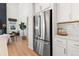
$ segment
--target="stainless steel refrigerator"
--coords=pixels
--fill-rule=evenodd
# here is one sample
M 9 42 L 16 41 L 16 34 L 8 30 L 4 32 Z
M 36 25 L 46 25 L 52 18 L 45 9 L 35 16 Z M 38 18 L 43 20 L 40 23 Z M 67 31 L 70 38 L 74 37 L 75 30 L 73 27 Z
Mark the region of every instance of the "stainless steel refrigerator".
M 39 55 L 44 56 L 52 56 L 52 10 L 53 9 L 42 12 L 39 13 L 34 16 L 34 25 L 33 30 L 34 28 L 33 41 L 33 47 L 34 51 L 38 53 Z

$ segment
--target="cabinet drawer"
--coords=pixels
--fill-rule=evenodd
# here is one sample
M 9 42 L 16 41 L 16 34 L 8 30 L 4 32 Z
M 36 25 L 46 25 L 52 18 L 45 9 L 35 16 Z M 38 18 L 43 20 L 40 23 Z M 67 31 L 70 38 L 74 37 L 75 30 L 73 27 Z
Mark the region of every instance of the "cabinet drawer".
M 56 38 L 55 40 L 55 44 L 56 42 L 57 44 L 62 46 L 65 45 L 66 45 L 66 40 L 58 38 Z
M 59 38 L 55 38 L 53 44 L 54 42 L 53 47 L 53 55 L 56 56 L 65 56 L 67 53 L 66 44 L 66 40 Z
M 79 48 L 79 42 L 75 41 L 68 41 L 68 45 L 75 48 Z
M 70 41 L 69 39 L 68 44 L 68 51 L 67 49 L 68 56 L 79 56 L 79 42 L 75 41 Z

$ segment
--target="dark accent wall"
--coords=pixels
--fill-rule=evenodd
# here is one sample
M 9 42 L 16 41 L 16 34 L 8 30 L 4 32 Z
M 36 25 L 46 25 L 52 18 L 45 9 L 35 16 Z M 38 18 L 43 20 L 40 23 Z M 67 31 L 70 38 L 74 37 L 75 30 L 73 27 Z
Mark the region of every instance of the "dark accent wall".
M 3 25 L 4 23 L 7 27 L 6 22 L 7 18 L 6 17 L 6 3 L 0 3 L 0 30 L 2 30 L 2 33 L 6 33 L 6 27 L 3 27 Z

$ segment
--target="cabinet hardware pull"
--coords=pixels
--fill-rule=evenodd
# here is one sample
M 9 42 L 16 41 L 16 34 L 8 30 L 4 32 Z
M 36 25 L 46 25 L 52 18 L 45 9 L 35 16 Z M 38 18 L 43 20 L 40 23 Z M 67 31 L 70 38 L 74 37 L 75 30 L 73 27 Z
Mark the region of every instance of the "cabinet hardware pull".
M 57 40 L 58 42 L 62 42 L 63 41 Z
M 64 47 L 64 54 L 66 54 L 66 49 Z
M 78 44 L 74 44 L 74 45 L 79 47 L 79 45 Z
M 48 43 L 43 43 L 46 44 L 50 44 Z

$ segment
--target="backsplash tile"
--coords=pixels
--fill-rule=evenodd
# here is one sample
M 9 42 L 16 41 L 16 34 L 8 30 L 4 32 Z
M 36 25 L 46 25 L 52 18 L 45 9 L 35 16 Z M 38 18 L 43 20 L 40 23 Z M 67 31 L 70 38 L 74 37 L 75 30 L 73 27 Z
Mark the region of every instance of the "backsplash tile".
M 79 23 L 78 22 L 76 23 L 68 23 L 62 24 L 58 24 L 58 28 L 62 28 L 66 31 L 69 36 L 79 36 Z

